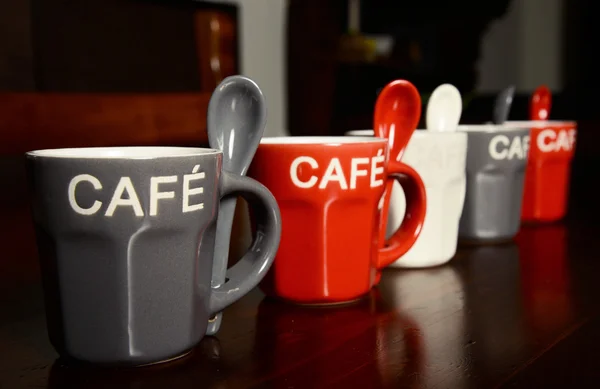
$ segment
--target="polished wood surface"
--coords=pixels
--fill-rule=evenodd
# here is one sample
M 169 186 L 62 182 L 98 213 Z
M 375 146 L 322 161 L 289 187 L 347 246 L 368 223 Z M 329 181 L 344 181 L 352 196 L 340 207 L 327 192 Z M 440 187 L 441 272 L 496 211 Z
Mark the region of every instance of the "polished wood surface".
M 368 297 L 353 305 L 326 308 L 302 307 L 265 299 L 260 290 L 255 290 L 226 311 L 222 329 L 216 338 L 205 338 L 191 356 L 174 363 L 130 370 L 99 370 L 69 365 L 58 359 L 47 338 L 41 287 L 26 196 L 2 196 L 4 207 L 0 227 L 3 252 L 0 262 L 0 388 L 234 388 L 262 387 L 275 388 L 380 388 L 597 387 L 600 377 L 597 368 L 600 351 L 600 260 L 598 206 L 592 203 L 583 171 L 573 176 L 577 179 L 570 217 L 562 223 L 524 227 L 515 242 L 503 245 L 462 248 L 449 265 L 427 270 L 385 270 L 381 283 Z M 7 172 L 3 172 L 3 183 L 19 184 Z M 1 166 L 11 171 L 15 168 L 4 161 Z

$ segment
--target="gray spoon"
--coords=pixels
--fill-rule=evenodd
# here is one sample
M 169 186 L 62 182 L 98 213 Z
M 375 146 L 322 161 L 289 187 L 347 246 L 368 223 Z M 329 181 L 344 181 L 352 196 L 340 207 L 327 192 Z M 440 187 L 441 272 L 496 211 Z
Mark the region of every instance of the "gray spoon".
M 499 93 L 495 101 L 494 110 L 493 120 L 494 124 L 503 124 L 508 118 L 514 95 L 515 90 L 515 86 L 511 85 Z
M 259 86 L 251 79 L 241 76 L 231 76 L 223 80 L 214 91 L 209 102 L 207 120 L 209 147 L 223 151 L 223 170 L 236 174 L 245 175 L 250 165 L 263 134 L 267 116 L 265 98 Z M 218 215 L 212 278 L 212 286 L 216 287 L 226 282 L 226 274 L 228 262 L 230 236 L 237 198 L 225 198 L 221 203 Z M 207 335 L 214 335 L 219 331 L 223 313 L 219 313 L 209 320 L 207 331 Z

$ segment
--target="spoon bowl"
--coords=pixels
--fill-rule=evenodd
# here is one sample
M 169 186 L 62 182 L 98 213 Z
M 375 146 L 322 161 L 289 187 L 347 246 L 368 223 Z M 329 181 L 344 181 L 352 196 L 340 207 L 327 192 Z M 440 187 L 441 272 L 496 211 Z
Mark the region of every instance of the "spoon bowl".
M 223 151 L 223 170 L 234 173 L 245 174 L 250 164 L 263 135 L 267 117 L 265 97 L 257 84 L 252 80 L 243 76 L 231 76 L 223 80 L 214 91 L 209 102 L 207 118 L 208 136 L 210 146 Z
M 428 131 L 441 132 L 452 132 L 456 131 L 462 112 L 462 98 L 458 89 L 454 86 L 450 84 L 442 84 L 435 89 L 431 96 L 427 105 L 426 116 L 426 126 Z
M 545 85 L 540 85 L 534 92 L 531 99 L 530 104 L 530 120 L 548 120 L 550 112 L 551 107 L 552 97 L 550 89 Z
M 496 98 L 494 106 L 493 120 L 494 124 L 498 124 L 499 125 L 505 123 L 508 119 L 514 96 L 515 86 L 511 85 L 505 89 L 500 92 Z
M 374 118 L 374 132 L 377 137 L 387 138 L 389 143 L 389 151 L 391 160 L 399 161 L 405 148 L 418 124 L 421 114 L 421 99 L 418 91 L 413 84 L 405 80 L 396 80 L 386 85 L 379 95 L 375 105 Z

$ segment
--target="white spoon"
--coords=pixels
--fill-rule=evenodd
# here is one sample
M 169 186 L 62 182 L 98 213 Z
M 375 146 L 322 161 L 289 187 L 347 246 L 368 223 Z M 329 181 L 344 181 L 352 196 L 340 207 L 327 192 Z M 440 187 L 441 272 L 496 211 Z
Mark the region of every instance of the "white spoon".
M 450 84 L 442 84 L 435 89 L 431 96 L 427 105 L 426 114 L 426 126 L 428 131 L 445 132 L 451 132 L 456 131 L 462 112 L 462 98 L 460 93 L 456 87 Z

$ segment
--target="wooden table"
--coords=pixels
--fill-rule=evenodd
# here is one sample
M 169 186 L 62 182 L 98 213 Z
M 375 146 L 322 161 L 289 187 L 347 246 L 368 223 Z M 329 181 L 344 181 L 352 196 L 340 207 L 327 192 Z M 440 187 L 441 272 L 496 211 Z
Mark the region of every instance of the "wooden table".
M 129 370 L 99 370 L 63 365 L 47 340 L 41 288 L 29 221 L 23 215 L 22 205 L 2 213 L 1 234 L 3 253 L 0 264 L 0 388 L 221 388 L 254 387 L 283 388 L 398 388 L 597 387 L 600 382 L 600 282 L 599 207 L 588 201 L 595 197 L 588 186 L 582 185 L 578 195 L 573 196 L 571 217 L 563 223 L 523 229 L 514 244 L 461 248 L 450 265 L 433 269 L 404 271 L 389 269 L 385 271 L 380 286 L 358 304 L 335 308 L 307 308 L 266 300 L 257 289 L 227 310 L 222 329 L 217 338 L 206 338 L 190 357 L 169 365 Z M 6 197 L 6 191 L 0 199 L 19 203 L 17 196 Z M 3 183 L 14 183 L 14 179 L 2 175 Z

